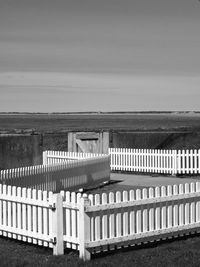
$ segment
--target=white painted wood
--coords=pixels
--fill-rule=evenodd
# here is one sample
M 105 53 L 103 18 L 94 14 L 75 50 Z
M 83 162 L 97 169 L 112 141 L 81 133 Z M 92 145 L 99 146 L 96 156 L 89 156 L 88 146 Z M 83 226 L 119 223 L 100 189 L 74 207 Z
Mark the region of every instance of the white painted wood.
M 26 204 L 23 204 L 22 207 L 22 229 L 24 233 L 22 239 L 24 241 L 28 240 L 27 239 L 26 237 L 27 233 L 26 231 L 27 227 L 27 213 Z M 22 198 L 25 203 L 26 199 L 27 190 L 28 189 L 24 188 L 22 190 Z
M 1 215 L 3 211 L 2 204 L 3 206 L 3 202 L 1 198 L 0 199 L 0 216 L 1 214 L 0 218 L 0 226 L 4 225 L 3 224 L 3 219 L 2 215 Z M 0 184 L 0 194 L 2 195 L 3 186 L 4 185 Z M 4 234 L 3 233 L 1 227 L 0 228 L 0 235 Z
M 173 204 L 172 209 L 173 207 L 173 226 L 176 226 L 174 227 L 178 226 L 178 205 L 180 204 L 175 201 Z M 176 195 L 178 195 L 178 187 L 177 185 L 173 185 L 173 196 Z
M 90 218 L 90 237 L 91 241 L 94 241 L 95 239 L 95 233 L 94 228 L 95 230 L 94 223 L 94 213 L 91 213 Z M 88 197 L 88 198 L 90 201 L 90 205 L 93 206 L 94 204 L 94 197 L 91 193 Z
M 161 202 L 161 228 L 164 229 L 167 227 L 167 209 L 165 204 Z M 161 186 L 161 197 L 165 197 L 166 195 L 166 188 L 165 186 Z
M 196 215 L 195 204 L 195 200 L 193 199 L 191 199 L 190 204 L 190 223 L 193 223 L 191 224 L 195 223 L 196 219 Z M 190 185 L 190 193 L 194 193 L 195 191 L 195 185 L 196 184 L 192 183 Z
M 124 210 L 122 217 L 123 215 L 123 230 L 122 234 L 125 236 L 128 235 L 128 227 L 129 229 L 128 220 L 128 210 Z M 128 202 L 128 193 L 127 191 L 123 191 L 123 202 Z
M 54 214 L 52 209 L 50 207 L 48 210 L 48 216 L 49 220 L 48 218 L 49 222 L 48 220 L 49 226 L 49 234 L 51 240 L 52 238 L 52 241 L 54 237 L 53 226 L 53 218 Z M 54 196 L 53 192 L 49 191 L 51 192 L 48 192 L 48 201 L 50 206 L 52 207 L 54 203 L 54 199 L 53 195 Z M 53 244 L 51 243 L 50 242 L 49 247 L 53 248 Z
M 121 212 L 119 209 L 116 214 L 116 236 L 118 237 L 122 235 L 122 223 Z M 120 203 L 121 201 L 121 192 L 117 191 L 116 194 L 116 203 Z
M 114 214 L 110 212 L 109 215 L 109 238 L 113 238 L 115 236 L 114 232 L 115 234 L 115 225 L 114 221 L 115 217 L 114 219 Z M 113 204 L 114 202 L 114 194 L 115 193 L 111 192 L 109 194 L 109 204 Z
M 45 206 L 43 209 L 43 230 L 42 230 L 44 235 L 47 236 L 48 236 L 48 225 L 49 227 L 48 222 L 48 210 Z M 47 202 L 48 200 L 48 195 L 47 191 L 43 191 L 42 195 L 43 193 L 43 196 L 42 197 L 44 202 Z M 43 244 L 46 247 L 48 247 L 48 242 L 44 241 Z
M 179 205 L 179 224 L 181 227 L 184 223 L 184 206 L 183 202 L 180 202 Z M 184 189 L 183 184 L 180 184 L 179 187 L 179 195 L 183 195 L 184 193 Z
M 135 233 L 135 209 L 133 208 L 131 208 L 130 213 L 130 233 L 131 235 Z M 129 193 L 129 199 L 130 201 L 134 201 L 135 199 L 135 192 L 134 190 L 130 190 Z
M 173 223 L 172 224 L 173 212 L 173 203 L 168 203 L 167 208 L 167 227 L 170 228 L 172 227 Z M 172 196 L 172 187 L 173 186 L 169 185 L 167 187 L 167 196 L 170 197 Z
M 102 239 L 107 239 L 108 237 L 108 218 L 107 214 L 103 213 L 102 214 L 101 218 L 102 216 Z M 108 194 L 104 193 L 102 195 L 102 204 L 105 204 L 103 205 L 107 204 L 107 195 Z
M 6 201 L 3 201 L 3 214 L 2 212 L 3 218 L 3 226 L 6 227 L 7 223 L 7 207 L 6 203 L 7 205 Z M 5 185 L 3 185 L 3 195 L 6 195 L 7 193 L 7 186 Z M 6 236 L 7 236 L 7 232 L 3 232 L 3 235 Z
M 8 228 L 11 228 L 12 226 L 12 209 L 11 202 L 9 201 L 7 202 L 8 208 L 8 215 L 7 213 L 8 219 Z M 13 187 L 9 186 L 7 188 L 7 195 L 10 197 L 12 197 L 12 188 Z M 10 233 L 8 233 L 8 237 L 11 238 L 12 236 L 12 234 Z M 0 214 L 1 214 L 1 210 L 0 209 Z M 1 206 L 1 202 L 0 204 Z M 1 226 L 1 222 L 0 224 Z M 0 216 L 1 218 L 1 215 Z
M 17 228 L 17 217 L 16 213 L 17 215 L 16 207 L 17 209 L 16 202 L 12 202 L 12 214 L 13 212 L 12 221 L 12 225 L 15 231 Z M 12 194 L 13 198 L 17 198 L 17 189 L 14 185 L 12 188 Z M 15 239 L 17 238 L 16 234 L 13 234 L 13 238 Z
M 199 222 L 200 220 L 200 199 L 197 199 L 196 204 L 196 222 Z M 196 182 L 196 192 L 200 192 L 200 182 Z
M 95 240 L 100 240 L 100 215 L 98 214 L 96 215 L 94 221 L 95 219 Z M 101 205 L 100 204 L 100 196 L 99 194 L 95 194 L 95 206 Z
M 22 206 L 20 202 L 18 202 L 17 205 L 17 228 L 19 231 L 19 233 L 22 228 L 22 218 L 21 213 L 22 215 L 22 209 L 21 211 Z M 21 200 L 21 196 L 22 192 L 21 187 L 18 187 L 17 190 L 17 197 L 19 201 Z M 22 239 L 20 233 L 17 237 L 18 240 L 21 240 Z
M 74 238 L 76 238 L 77 234 L 76 235 L 77 225 L 77 216 L 76 211 L 77 210 L 73 209 L 71 211 L 71 220 L 72 236 Z M 77 193 L 73 192 L 71 194 L 71 202 L 72 204 L 76 204 L 76 194 Z M 74 244 L 72 244 L 72 249 L 76 249 L 76 245 Z
M 106 155 L 94 154 L 93 158 L 89 153 L 85 157 L 84 153 L 81 159 L 73 161 L 62 162 L 64 161 L 62 159 L 61 163 L 59 158 L 53 158 L 53 163 L 44 165 L 32 166 L 12 169 L 8 171 L 8 178 L 6 177 L 7 173 L 5 172 L 1 172 L 0 179 L 6 179 L 5 183 L 16 186 L 21 187 L 33 188 L 41 191 L 50 190 L 56 192 L 60 190 L 60 187 L 67 185 L 70 187 L 87 186 L 89 183 L 91 186 L 91 181 L 84 178 L 89 175 L 95 180 L 93 180 L 94 184 L 97 180 L 105 181 L 109 180 L 110 174 L 110 156 Z M 48 162 L 48 157 L 55 157 L 59 157 L 61 152 L 57 152 L 51 151 L 50 154 L 44 152 L 44 158 L 46 154 Z M 77 168 L 81 168 L 79 167 L 83 166 L 83 173 L 80 175 L 78 171 L 75 173 Z
M 86 248 L 86 244 L 87 242 L 91 242 L 90 237 L 90 219 L 87 213 L 85 213 L 85 207 L 89 206 L 90 205 L 90 201 L 87 197 L 83 197 L 80 199 L 79 218 L 79 223 L 80 221 L 79 230 L 79 257 L 85 261 L 89 260 L 91 259 L 91 255 L 90 251 Z
M 32 219 L 33 229 L 33 234 L 37 233 L 37 208 L 38 207 L 34 206 L 32 208 L 32 217 L 33 215 Z M 32 194 L 33 201 L 37 201 L 37 190 L 35 189 L 33 189 Z M 33 244 L 37 244 L 37 239 L 33 238 Z
M 52 221 L 53 227 L 53 235 L 56 239 L 53 248 L 53 255 L 62 255 L 64 254 L 63 239 L 63 203 L 61 194 L 54 194 L 53 196 L 53 200 L 55 204 L 55 209 L 53 209 L 53 223 Z
M 157 230 L 161 229 L 161 207 L 159 206 L 162 206 L 158 203 L 157 205 L 156 203 L 155 214 L 155 230 Z M 155 190 L 155 198 L 160 198 L 161 194 L 160 189 L 160 187 L 156 187 Z
M 141 229 L 142 220 L 141 215 L 142 217 L 142 204 L 141 207 L 138 209 L 137 207 L 136 211 L 136 233 L 138 233 L 136 234 L 141 233 L 142 227 Z M 136 191 L 136 200 L 140 200 L 141 198 L 141 191 L 142 190 L 138 189 Z
M 37 210 L 37 214 L 38 222 L 37 220 L 38 226 L 37 224 L 38 233 L 41 237 L 41 239 L 42 239 L 42 233 L 43 235 L 42 228 L 42 207 L 38 207 Z M 40 190 L 38 190 L 38 200 L 42 202 L 42 191 Z M 42 240 L 39 240 L 38 241 L 38 245 L 42 245 L 42 243 L 43 245 Z
M 200 151 L 194 150 L 160 150 L 134 149 L 128 150 L 130 149 L 124 149 L 120 148 L 120 149 L 115 148 L 115 149 L 110 148 L 108 153 L 112 155 L 111 170 L 115 170 L 117 165 L 117 170 L 136 171 L 142 172 L 165 173 L 169 173 L 175 175 L 178 173 L 195 174 L 200 173 Z
M 148 211 L 149 209 L 149 229 L 147 230 L 152 231 L 154 230 L 154 205 L 150 205 Z M 155 198 L 154 197 L 154 190 L 153 188 L 149 188 L 149 199 Z
M 163 239 L 161 238 L 165 239 L 168 237 L 177 236 L 180 232 L 182 235 L 185 231 L 187 233 L 193 230 L 198 229 L 200 228 L 200 223 L 196 224 L 191 224 L 186 226 L 184 225 L 180 227 L 174 227 L 165 229 L 151 232 L 148 232 L 144 234 L 143 233 L 131 235 L 123 237 L 116 237 L 112 239 L 109 240 L 109 244 L 124 243 L 122 242 L 126 243 L 128 242 L 134 244 L 140 244 L 143 242 L 147 242 L 148 239 L 150 243 L 152 240 Z M 106 244 L 108 244 L 108 240 L 101 240 L 98 242 L 90 242 L 86 244 L 88 248 L 91 248 L 97 246 L 102 246 Z
M 148 231 L 148 207 L 144 207 L 143 209 L 142 218 L 143 222 L 142 220 L 142 232 L 144 232 Z M 144 188 L 142 190 L 142 199 L 147 199 L 147 190 L 148 189 Z
M 184 213 L 185 214 L 184 223 L 186 225 L 188 225 L 190 221 L 190 217 L 189 204 L 188 202 L 183 203 L 185 204 L 184 207 L 185 208 Z M 184 193 L 187 194 L 188 194 L 190 190 L 189 188 L 189 184 L 187 183 L 183 186 L 185 187 L 184 189 Z

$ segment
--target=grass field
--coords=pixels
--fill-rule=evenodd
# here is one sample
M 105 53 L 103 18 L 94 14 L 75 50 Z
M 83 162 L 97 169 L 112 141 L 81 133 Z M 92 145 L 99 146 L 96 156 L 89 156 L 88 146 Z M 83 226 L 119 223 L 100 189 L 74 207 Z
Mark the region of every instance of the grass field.
M 0 266 L 3 267 L 64 267 L 68 266 L 71 267 L 86 266 L 90 267 L 95 266 L 105 267 L 108 266 L 113 267 L 117 266 L 124 267 L 149 267 L 159 266 L 166 267 L 196 267 L 200 266 L 200 235 L 188 238 L 187 237 L 177 240 L 169 240 L 166 242 L 162 242 L 158 244 L 154 243 L 150 245 L 141 247 L 142 246 L 135 247 L 131 249 L 126 249 L 120 250 L 114 253 L 97 255 L 96 257 L 92 257 L 91 261 L 85 263 L 78 259 L 78 254 L 71 251 L 66 251 L 64 256 L 52 256 L 52 250 L 27 244 L 1 237 L 0 240 Z
M 146 131 L 171 130 L 175 131 L 184 130 L 200 130 L 200 114 L 198 113 L 192 114 L 188 113 L 184 114 L 165 113 L 161 114 L 143 113 L 139 114 L 135 113 L 131 114 L 4 114 L 0 113 L 0 131 L 12 131 L 18 129 L 35 129 L 35 131 L 44 132 L 54 132 L 74 130 L 111 130 Z

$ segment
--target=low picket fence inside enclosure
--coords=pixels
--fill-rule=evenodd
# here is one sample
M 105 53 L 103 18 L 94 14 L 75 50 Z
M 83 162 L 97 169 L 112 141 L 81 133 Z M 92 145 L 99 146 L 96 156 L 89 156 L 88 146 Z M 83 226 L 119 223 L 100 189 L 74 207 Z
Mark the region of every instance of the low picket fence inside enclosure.
M 194 175 L 200 173 L 200 150 L 170 150 L 148 149 L 139 149 L 117 148 L 109 148 L 110 161 L 110 165 L 111 171 L 125 171 L 130 172 L 153 173 L 168 174 L 172 175 L 183 174 L 190 174 Z M 104 154 L 82 153 L 74 152 L 52 151 L 45 151 L 43 155 L 43 163 L 48 164 L 62 162 L 66 160 L 70 160 L 72 161 L 81 159 L 86 158 L 91 158 L 96 156 L 100 157 L 105 156 Z
M 200 182 L 195 183 L 164 186 L 152 188 L 147 188 L 113 193 L 91 194 L 88 195 L 79 193 L 62 191 L 59 193 L 55 193 L 28 188 L 22 188 L 8 185 L 0 185 L 0 235 L 43 246 L 53 248 L 54 255 L 59 255 L 63 254 L 65 248 L 70 248 L 79 251 L 80 259 L 89 260 L 92 254 L 104 251 L 114 250 L 123 247 L 175 237 L 186 234 L 200 232 Z
M 106 181 L 110 180 L 110 158 L 107 154 L 101 157 L 95 156 L 88 158 L 83 158 L 74 161 L 68 160 L 47 165 L 40 165 L 17 168 L 0 171 L 0 183 L 4 184 L 36 189 L 57 192 L 61 190 L 74 190 L 83 187 L 90 186 Z
M 76 152 L 58 151 L 44 151 L 43 154 L 43 165 L 49 165 L 57 163 L 62 163 L 66 161 L 68 162 L 71 161 L 71 162 L 79 160 L 94 158 L 101 158 L 109 155 L 105 154 L 94 153 Z
M 111 157 L 111 170 L 118 171 L 144 172 L 149 173 L 155 173 L 170 174 L 174 175 L 179 174 L 200 174 L 200 150 L 170 150 L 148 149 L 138 149 L 116 148 L 109 148 L 109 153 Z

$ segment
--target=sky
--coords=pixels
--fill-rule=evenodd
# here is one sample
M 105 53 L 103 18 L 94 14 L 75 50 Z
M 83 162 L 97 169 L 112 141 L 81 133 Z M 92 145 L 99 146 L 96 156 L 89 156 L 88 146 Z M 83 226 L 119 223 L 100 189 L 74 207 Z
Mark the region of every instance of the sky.
M 200 96 L 200 1 L 194 0 L 83 0 L 0 0 L 0 112 L 61 112 L 84 111 L 125 111 L 200 110 L 199 100 Z

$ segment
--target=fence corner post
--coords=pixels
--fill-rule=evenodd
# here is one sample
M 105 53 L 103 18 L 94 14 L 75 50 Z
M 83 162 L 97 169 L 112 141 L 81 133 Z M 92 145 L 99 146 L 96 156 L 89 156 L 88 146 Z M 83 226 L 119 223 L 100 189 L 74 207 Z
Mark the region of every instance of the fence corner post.
M 90 200 L 86 197 L 85 196 L 80 199 L 79 214 L 79 257 L 84 260 L 82 261 L 87 261 L 91 259 L 91 253 L 87 250 L 86 243 L 90 241 L 90 219 L 88 215 L 85 211 L 87 206 L 90 206 Z
M 47 165 L 47 151 L 43 151 L 43 160 L 42 164 L 45 165 Z
M 53 255 L 63 255 L 64 253 L 63 234 L 63 201 L 62 196 L 59 192 L 59 194 L 54 194 L 54 200 L 55 206 L 53 210 L 53 219 L 52 217 L 53 223 L 53 235 L 55 238 L 53 246 Z

